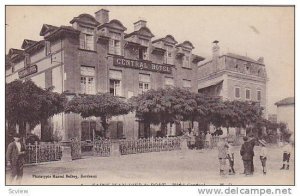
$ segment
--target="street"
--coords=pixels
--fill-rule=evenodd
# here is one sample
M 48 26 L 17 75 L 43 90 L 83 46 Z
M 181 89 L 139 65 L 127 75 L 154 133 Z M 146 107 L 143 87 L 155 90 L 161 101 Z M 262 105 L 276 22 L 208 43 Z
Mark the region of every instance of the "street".
M 115 185 L 232 185 L 294 185 L 294 159 L 293 154 L 291 157 L 290 170 L 278 170 L 282 165 L 282 157 L 281 150 L 276 146 L 268 147 L 269 154 L 267 162 L 267 175 L 263 176 L 260 162 L 257 151 L 254 158 L 255 172 L 253 176 L 246 177 L 242 174 L 243 170 L 242 160 L 239 154 L 239 147 L 234 147 L 235 157 L 235 165 L 236 175 L 227 175 L 223 177 L 219 175 L 219 169 L 216 149 L 208 150 L 196 150 L 180 151 L 158 152 L 128 155 L 117 157 L 83 157 L 83 159 L 77 160 L 70 162 L 55 162 L 43 164 L 35 166 L 26 166 L 24 169 L 24 176 L 22 182 L 23 185 Z

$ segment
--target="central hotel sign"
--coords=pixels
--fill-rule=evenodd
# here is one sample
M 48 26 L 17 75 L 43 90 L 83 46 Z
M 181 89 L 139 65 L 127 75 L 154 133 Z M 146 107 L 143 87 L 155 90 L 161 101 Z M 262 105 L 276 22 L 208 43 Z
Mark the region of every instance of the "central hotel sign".
M 141 61 L 129 59 L 122 58 L 118 57 L 114 57 L 113 60 L 113 64 L 116 66 L 138 69 L 151 71 L 165 73 L 171 74 L 172 72 L 171 67 L 167 65 L 156 64 L 151 62 L 152 61 Z

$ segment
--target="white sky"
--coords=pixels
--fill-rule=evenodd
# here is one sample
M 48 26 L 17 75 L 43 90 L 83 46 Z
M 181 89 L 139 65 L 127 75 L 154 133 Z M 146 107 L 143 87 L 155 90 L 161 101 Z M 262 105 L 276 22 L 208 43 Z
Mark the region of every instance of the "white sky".
M 119 19 L 127 29 L 128 33 L 133 31 L 133 23 L 140 19 L 147 20 L 147 25 L 155 36 L 153 40 L 169 34 L 173 35 L 179 43 L 188 40 L 192 42 L 195 47 L 193 53 L 207 58 L 211 58 L 211 42 L 215 40 L 219 40 L 222 53 L 231 52 L 257 59 L 260 55 L 264 57 L 269 80 L 267 85 L 268 91 L 268 113 L 276 113 L 276 108 L 274 103 L 286 97 L 294 96 L 294 9 L 290 7 L 241 7 L 237 6 L 231 7 L 188 6 L 184 7 L 178 7 L 167 6 L 163 7 L 139 6 L 41 6 L 12 7 L 7 5 L 6 10 L 6 32 L 6 52 L 11 48 L 20 48 L 24 39 L 41 40 L 39 33 L 43 24 L 51 24 L 57 26 L 64 25 L 68 25 L 72 18 L 82 13 L 87 13 L 93 15 L 98 10 L 102 8 L 110 10 L 110 19 Z

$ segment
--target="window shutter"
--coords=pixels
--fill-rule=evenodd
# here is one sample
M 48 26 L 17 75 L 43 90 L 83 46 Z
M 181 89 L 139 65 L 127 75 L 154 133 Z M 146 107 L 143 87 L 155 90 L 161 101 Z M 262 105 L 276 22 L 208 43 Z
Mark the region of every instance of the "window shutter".
M 85 49 L 85 34 L 81 33 L 80 36 L 80 47 L 81 49 Z
M 110 54 L 114 54 L 114 41 L 115 40 L 111 39 L 109 41 L 109 52 Z

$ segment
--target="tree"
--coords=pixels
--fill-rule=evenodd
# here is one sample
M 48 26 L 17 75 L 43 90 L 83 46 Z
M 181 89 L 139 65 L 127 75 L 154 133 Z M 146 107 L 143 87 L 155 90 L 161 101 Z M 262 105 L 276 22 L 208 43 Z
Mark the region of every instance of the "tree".
M 197 107 L 197 97 L 199 103 L 201 99 L 197 94 L 184 89 L 176 88 L 169 88 L 163 89 L 161 88 L 157 90 L 152 89 L 136 97 L 132 97 L 130 101 L 134 107 L 136 113 L 136 117 L 145 123 L 156 124 L 161 124 L 161 131 L 165 136 L 167 123 L 177 123 L 183 120 L 189 120 L 194 121 L 201 109 Z
M 29 124 L 31 128 L 36 126 L 37 124 L 46 122 L 48 118 L 63 111 L 66 99 L 64 95 L 58 93 L 52 92 L 52 88 L 43 89 L 39 87 L 33 82 L 29 80 L 24 81 L 18 80 L 13 81 L 13 82 L 6 84 L 6 88 L 5 95 L 6 99 L 5 101 L 6 121 L 8 125 L 9 129 L 18 125 L 20 134 L 24 136 L 26 129 L 26 124 Z M 47 138 L 43 138 L 41 139 L 51 140 L 51 136 L 47 133 Z M 42 129 L 42 136 L 45 135 L 44 131 L 47 131 Z
M 233 101 L 223 101 L 215 102 L 215 103 L 212 108 L 212 113 L 210 113 L 208 117 L 213 124 L 218 127 L 222 126 L 227 128 L 227 130 L 231 127 L 240 127 L 245 128 L 249 126 L 253 126 L 256 122 L 261 120 L 262 118 L 262 110 L 263 110 L 258 103 L 254 102 L 244 101 L 239 101 L 235 100 Z
M 132 112 L 132 106 L 128 103 L 124 101 L 119 98 L 112 95 L 108 93 L 98 93 L 100 94 L 92 95 L 84 95 L 76 96 L 71 100 L 68 103 L 65 110 L 66 114 L 71 112 L 80 114 L 83 118 L 86 118 L 91 116 L 100 117 L 101 119 L 101 123 L 105 132 L 104 135 L 106 135 L 108 128 L 108 119 L 114 116 L 123 115 L 128 114 L 131 110 Z

